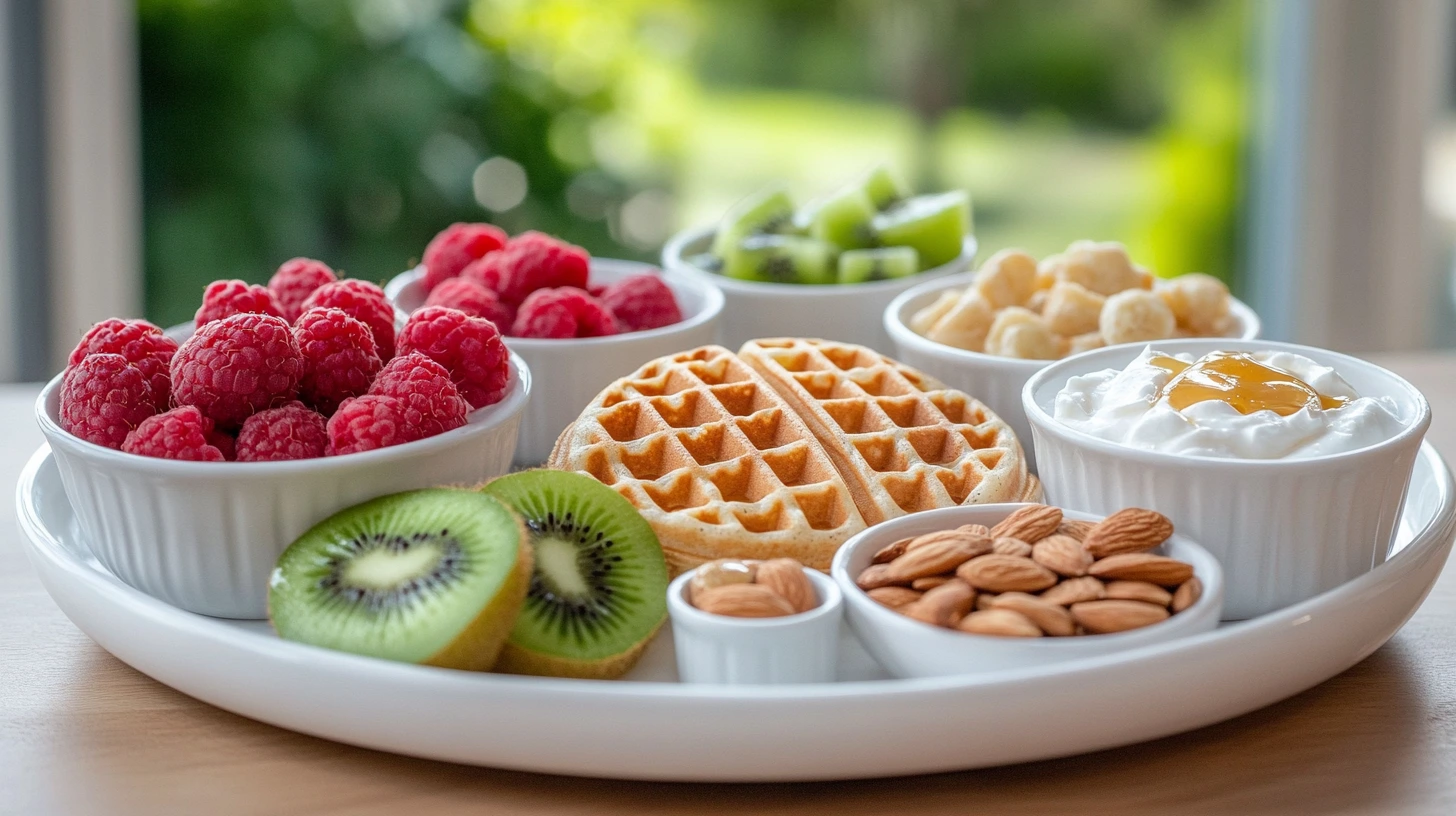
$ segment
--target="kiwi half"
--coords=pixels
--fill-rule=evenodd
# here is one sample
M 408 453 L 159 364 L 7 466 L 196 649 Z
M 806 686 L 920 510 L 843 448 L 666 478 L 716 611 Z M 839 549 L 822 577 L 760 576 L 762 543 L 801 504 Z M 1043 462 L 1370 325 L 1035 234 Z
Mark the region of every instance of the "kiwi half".
M 336 513 L 308 530 L 282 554 L 270 579 L 269 616 L 280 637 L 328 648 L 390 660 L 472 670 L 487 670 L 494 664 L 524 602 L 533 563 L 525 525 L 504 503 L 490 496 L 468 490 L 426 489 L 382 497 Z
M 963 190 L 939 194 L 918 196 L 901 201 L 875 216 L 872 227 L 880 242 L 888 246 L 910 246 L 917 250 L 921 267 L 928 270 L 946 263 L 961 255 L 965 236 L 970 232 L 971 208 L 969 197 Z
M 525 603 L 495 667 L 498 672 L 586 678 L 616 678 L 630 669 L 666 618 L 667 567 L 656 534 L 631 503 L 611 489 L 583 474 L 541 469 L 516 473 L 490 481 L 482 490 L 511 506 L 524 518 L 535 555 L 535 565 Z

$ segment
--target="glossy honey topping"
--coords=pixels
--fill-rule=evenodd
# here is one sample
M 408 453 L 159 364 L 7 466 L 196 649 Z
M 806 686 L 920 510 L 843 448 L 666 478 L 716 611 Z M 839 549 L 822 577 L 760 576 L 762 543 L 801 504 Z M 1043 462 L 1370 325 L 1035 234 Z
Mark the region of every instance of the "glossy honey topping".
M 1212 400 L 1225 402 L 1243 415 L 1268 410 L 1282 416 L 1289 416 L 1307 407 L 1317 410 L 1333 410 L 1349 403 L 1347 398 L 1323 395 L 1307 383 L 1290 373 L 1262 363 L 1250 354 L 1239 352 L 1213 352 L 1189 364 L 1167 355 L 1154 355 L 1148 362 L 1175 375 L 1159 391 L 1158 397 L 1167 399 L 1170 406 L 1180 411 L 1196 403 Z

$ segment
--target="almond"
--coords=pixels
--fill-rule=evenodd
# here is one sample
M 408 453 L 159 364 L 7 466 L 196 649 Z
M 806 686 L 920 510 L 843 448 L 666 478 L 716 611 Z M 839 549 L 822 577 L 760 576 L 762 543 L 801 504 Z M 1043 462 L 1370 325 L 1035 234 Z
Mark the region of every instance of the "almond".
M 1019 509 L 991 528 L 992 538 L 1011 537 L 1030 542 L 1037 541 L 1055 532 L 1062 521 L 1062 511 L 1058 508 L 1046 505 L 1029 505 Z
M 961 565 L 956 571 L 957 576 L 976 589 L 993 592 L 1019 591 L 1032 592 L 1048 588 L 1057 583 L 1057 575 L 1028 558 L 1001 554 L 989 554 L 972 559 Z
M 757 568 L 755 583 L 769 588 L 788 601 L 796 613 L 809 611 L 818 605 L 818 600 L 813 584 L 804 572 L 804 567 L 798 562 L 789 558 L 778 558 L 765 561 Z
M 1069 611 L 1064 607 L 1029 594 L 1018 592 L 1009 592 L 996 595 L 990 605 L 994 609 L 1009 609 L 1023 615 L 1037 625 L 1045 634 L 1053 636 L 1070 636 L 1074 634 L 1075 624 Z
M 959 528 L 934 532 L 912 538 L 907 543 L 906 551 L 910 552 L 931 544 L 939 543 L 948 540 L 956 540 L 964 543 L 977 555 L 991 552 L 992 538 L 982 525 L 966 525 Z M 978 526 L 981 530 L 971 529 Z
M 914 537 L 907 537 L 887 545 L 876 552 L 871 561 L 872 564 L 882 564 L 887 563 L 904 554 L 910 542 L 914 540 Z
M 994 608 L 973 612 L 960 621 L 957 627 L 960 631 L 976 634 L 1015 637 L 1042 637 L 1042 630 L 1027 617 L 1013 610 Z
M 882 605 L 892 609 L 900 607 L 918 600 L 923 593 L 905 587 L 885 586 L 869 590 L 867 594 L 871 598 Z
M 1174 613 L 1182 612 L 1193 605 L 1201 598 L 1203 589 L 1199 578 L 1193 577 L 1182 583 L 1173 594 L 1170 607 Z
M 1173 523 L 1161 514 L 1154 511 L 1137 508 L 1126 508 L 1111 515 L 1095 525 L 1083 539 L 1083 546 L 1097 559 L 1121 553 L 1141 552 L 1157 546 L 1167 540 L 1173 534 Z
M 1039 597 L 1049 602 L 1065 606 L 1087 601 L 1099 600 L 1105 597 L 1105 585 L 1095 577 L 1078 577 L 1065 580 L 1042 593 Z
M 957 528 L 959 531 L 979 537 L 992 538 L 990 528 L 984 525 L 978 524 L 967 524 Z
M 927 591 L 943 584 L 951 580 L 955 580 L 953 575 L 935 575 L 916 579 L 911 582 L 911 588 L 920 591 Z
M 1056 532 L 1057 534 L 1066 535 L 1080 542 L 1084 541 L 1086 536 L 1095 525 L 1095 522 L 1067 519 L 1063 519 Z
M 1146 581 L 1163 586 L 1176 586 L 1193 577 L 1193 567 L 1187 563 L 1164 556 L 1136 552 L 1115 554 L 1096 561 L 1088 571 L 1090 575 L 1103 579 L 1118 580 Z
M 1172 594 L 1155 584 L 1143 581 L 1131 581 L 1119 580 L 1106 583 L 1106 598 L 1111 599 L 1140 601 L 1166 607 L 1172 601 Z
M 711 588 L 734 584 L 745 584 L 754 582 L 757 566 L 737 559 L 719 559 L 698 566 L 689 582 L 689 600 L 696 598 L 698 593 Z
M 1024 557 L 1030 557 L 1032 553 L 1032 546 L 1024 541 L 1010 537 L 995 538 L 991 549 L 994 553 Z
M 766 586 L 758 584 L 732 584 L 706 589 L 693 598 L 694 604 L 701 611 L 725 616 L 757 618 L 785 616 L 795 614 L 795 610 L 787 600 Z
M 976 609 L 981 610 L 993 608 L 993 602 L 1000 595 L 982 591 L 978 593 L 976 600 Z
M 1097 634 L 1120 632 L 1147 626 L 1167 619 L 1170 615 L 1166 608 L 1139 601 L 1127 600 L 1100 600 L 1073 604 L 1070 608 L 1073 618 L 1090 633 Z
M 872 589 L 894 585 L 903 585 L 909 582 L 893 579 L 890 575 L 889 564 L 876 564 L 868 567 L 860 573 L 856 580 L 857 586 L 867 591 Z
M 896 582 L 907 582 L 915 579 L 949 572 L 976 555 L 978 551 L 975 540 L 971 537 L 956 531 L 946 531 L 921 538 L 937 537 L 928 543 L 912 542 L 905 554 L 886 565 L 889 577 Z
M 971 610 L 975 601 L 975 592 L 970 586 L 959 580 L 953 580 L 923 594 L 920 599 L 897 610 L 902 614 L 932 625 L 944 627 L 953 626 Z
M 1088 568 L 1093 564 L 1093 558 L 1077 540 L 1069 535 L 1058 533 L 1042 539 L 1033 546 L 1031 556 L 1034 561 L 1060 575 L 1068 577 L 1078 577 L 1086 575 Z

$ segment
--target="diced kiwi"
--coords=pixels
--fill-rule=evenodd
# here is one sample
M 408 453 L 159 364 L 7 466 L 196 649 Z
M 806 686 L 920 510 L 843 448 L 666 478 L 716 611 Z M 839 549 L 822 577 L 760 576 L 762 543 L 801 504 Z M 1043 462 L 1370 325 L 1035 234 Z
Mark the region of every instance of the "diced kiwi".
M 884 210 L 906 198 L 908 192 L 886 165 L 877 165 L 868 172 L 861 182 L 861 187 L 877 210 Z
M 881 244 L 889 246 L 912 246 L 918 251 L 921 268 L 928 269 L 939 266 L 953 260 L 962 253 L 964 239 L 970 230 L 971 210 L 969 197 L 963 190 L 939 194 L 919 196 L 907 199 L 878 214 L 873 221 L 873 228 Z
M 283 552 L 271 577 L 268 600 L 270 619 L 281 638 L 389 660 L 484 671 L 494 664 L 522 606 L 532 570 L 532 555 L 523 521 L 501 501 L 473 490 L 425 489 L 382 497 L 344 510 L 316 524 Z
M 838 259 L 838 282 L 842 284 L 862 283 L 909 276 L 919 272 L 918 252 L 912 247 L 900 246 L 868 249 L 860 249 L 843 252 Z
M 810 205 L 796 217 L 796 223 L 806 226 L 809 236 L 834 244 L 840 251 L 870 246 L 874 239 L 870 224 L 876 213 L 876 209 L 864 190 L 858 187 L 849 187 Z
M 787 283 L 833 283 L 835 246 L 819 239 L 789 235 L 755 235 L 745 239 L 725 256 L 723 274 L 729 277 L 745 280 Z
M 746 237 L 761 233 L 779 233 L 791 229 L 794 213 L 794 203 L 783 187 L 769 187 L 739 202 L 724 217 L 718 227 L 711 249 L 712 254 L 723 258 Z
M 666 618 L 667 566 L 654 530 L 625 498 L 590 477 L 571 472 L 542 469 L 520 472 L 490 481 L 482 490 L 514 508 L 524 517 L 535 554 L 535 567 L 526 601 L 497 664 L 495 670 L 524 674 L 593 678 L 616 678 L 630 669 Z

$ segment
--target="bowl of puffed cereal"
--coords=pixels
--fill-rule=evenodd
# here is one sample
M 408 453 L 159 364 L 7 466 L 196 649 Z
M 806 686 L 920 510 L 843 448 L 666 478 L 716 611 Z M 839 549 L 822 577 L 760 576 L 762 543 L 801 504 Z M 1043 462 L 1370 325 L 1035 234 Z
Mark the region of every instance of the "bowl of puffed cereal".
M 1021 250 L 1005 249 L 989 257 L 976 272 L 930 280 L 899 295 L 888 306 L 883 319 L 898 359 L 976 397 L 1011 425 L 1027 450 L 1028 464 L 1035 466 L 1029 425 L 1021 405 L 1021 387 L 1038 371 L 1054 360 L 1109 346 L 1186 337 L 1258 338 L 1262 324 L 1252 309 L 1232 296 L 1222 280 L 1198 272 L 1163 280 L 1132 261 L 1121 243 L 1082 240 L 1072 243 L 1067 250 L 1039 261 Z

